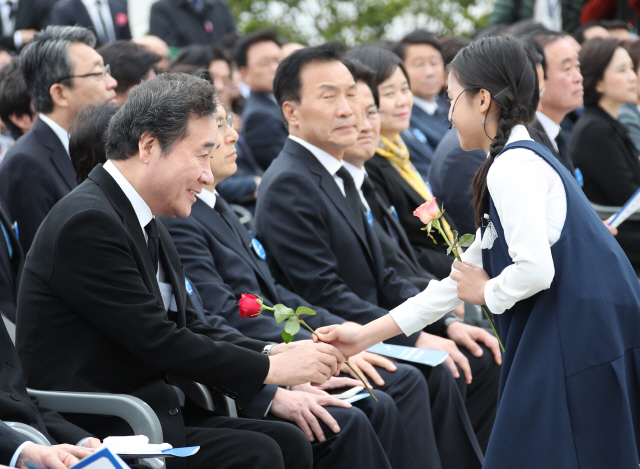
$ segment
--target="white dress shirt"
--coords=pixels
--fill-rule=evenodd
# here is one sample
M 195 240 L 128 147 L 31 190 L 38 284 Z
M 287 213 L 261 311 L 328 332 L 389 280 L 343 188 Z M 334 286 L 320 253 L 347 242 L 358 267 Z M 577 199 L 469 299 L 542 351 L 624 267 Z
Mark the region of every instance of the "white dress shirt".
M 425 112 L 430 115 L 434 115 L 438 108 L 438 105 L 436 99 L 432 102 L 425 100 L 414 95 L 413 98 L 413 104 L 416 105 Z
M 532 19 L 550 29 L 556 31 L 562 31 L 563 28 L 562 23 L 562 9 L 561 0 L 535 0 L 534 6 L 532 14 Z
M 44 122 L 52 129 L 59 139 L 63 145 L 69 155 L 69 135 L 67 131 L 49 117 L 43 114 L 39 114 L 39 118 Z
M 550 247 L 559 239 L 566 218 L 567 202 L 563 183 L 557 172 L 544 160 L 532 151 L 519 148 L 508 151 L 495 160 L 488 173 L 488 188 L 500 218 L 510 255 L 514 262 L 486 284 L 484 294 L 487 307 L 494 313 L 500 314 L 511 307 L 517 302 L 550 287 L 555 273 Z M 457 283 L 449 277 L 440 281 L 432 280 L 425 290 L 394 309 L 390 313 L 404 333 L 408 335 L 422 329 L 462 303 L 457 296 Z M 482 267 L 482 258 L 480 230 L 478 230 L 474 242 L 461 257 L 463 261 Z M 512 131 L 507 143 L 531 139 L 525 127 L 519 124 Z
M 96 32 L 99 38 L 108 38 L 109 43 L 116 40 L 115 32 L 110 8 L 107 0 L 100 0 L 100 5 L 96 5 L 96 0 L 81 0 L 96 30 Z M 106 32 L 104 31 L 102 19 L 107 28 Z
M 550 140 L 555 150 L 559 152 L 557 144 L 556 139 L 560 132 L 561 127 L 540 111 L 536 111 L 536 115 L 539 121 Z
M 343 162 L 337 159 L 325 151 L 309 143 L 298 137 L 289 135 L 289 138 L 303 146 L 311 152 L 331 175 L 338 186 L 343 195 L 346 196 L 345 193 L 343 180 L 339 176 L 335 175 L 342 165 L 343 167 Z
M 203 187 L 201 191 L 198 195 L 197 193 L 196 196 L 211 208 L 214 209 L 215 207 L 216 202 L 217 198 L 217 192 L 213 192 L 208 190 L 204 188 Z

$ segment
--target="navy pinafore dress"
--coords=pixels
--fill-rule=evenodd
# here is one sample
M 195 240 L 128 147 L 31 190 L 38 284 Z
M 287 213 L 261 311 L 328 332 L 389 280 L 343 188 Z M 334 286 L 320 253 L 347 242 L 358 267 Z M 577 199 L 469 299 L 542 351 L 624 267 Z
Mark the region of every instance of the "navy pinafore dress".
M 638 469 L 640 441 L 640 283 L 623 251 L 596 214 L 573 177 L 544 146 L 532 141 L 518 141 L 507 145 L 499 157 L 510 157 L 504 153 L 513 148 L 524 148 L 534 151 L 557 171 L 564 185 L 567 201 L 567 215 L 560 237 L 551 249 L 556 274 L 550 288 L 519 302 L 501 315 L 495 315 L 496 326 L 505 346 L 496 419 L 483 467 L 487 469 Z M 482 251 L 483 267 L 493 279 L 512 263 L 499 217 L 492 200 L 489 215 L 498 235 L 492 247 Z

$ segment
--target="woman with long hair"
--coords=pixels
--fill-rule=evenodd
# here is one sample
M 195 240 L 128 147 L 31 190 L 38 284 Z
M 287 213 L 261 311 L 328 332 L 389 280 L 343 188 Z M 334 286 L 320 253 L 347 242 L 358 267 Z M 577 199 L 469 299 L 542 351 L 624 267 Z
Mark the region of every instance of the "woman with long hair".
M 597 216 L 576 181 L 548 149 L 532 141 L 525 125 L 533 120 L 539 99 L 537 76 L 531 57 L 521 42 L 511 37 L 488 37 L 463 48 L 451 63 L 448 85 L 452 105 L 449 116 L 457 130 L 463 150 L 482 149 L 489 154 L 473 180 L 475 217 L 478 229 L 476 238 L 448 278 L 430 283 L 427 289 L 382 317 L 357 330 L 348 324 L 320 328 L 321 338 L 339 347 L 347 356 L 400 333 L 409 334 L 426 326 L 463 301 L 486 306 L 495 314 L 496 326 L 505 346 L 497 414 L 484 465 L 484 469 L 597 468 L 638 468 L 638 442 L 640 438 L 640 285 L 625 254 Z

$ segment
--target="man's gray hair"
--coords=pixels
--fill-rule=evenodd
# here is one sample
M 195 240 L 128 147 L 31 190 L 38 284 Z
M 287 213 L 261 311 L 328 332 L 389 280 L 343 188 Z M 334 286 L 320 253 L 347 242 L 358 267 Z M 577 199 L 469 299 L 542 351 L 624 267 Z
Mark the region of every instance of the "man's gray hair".
M 96 41 L 95 35 L 86 28 L 74 26 L 49 26 L 36 34 L 33 39 L 23 50 L 20 55 L 20 68 L 36 111 L 49 114 L 53 109 L 53 103 L 50 93 L 51 86 L 62 81 L 61 78 L 72 75 L 72 65 L 69 59 L 68 52 L 69 46 L 74 43 L 82 43 L 94 48 Z
M 107 158 L 115 160 L 124 160 L 138 153 L 139 140 L 146 131 L 157 138 L 163 153 L 169 152 L 173 146 L 187 136 L 187 128 L 190 117 L 214 116 L 216 112 L 216 96 L 214 86 L 206 80 L 182 73 L 164 73 L 153 79 L 143 82 L 132 89 L 128 99 L 110 121 L 105 141 Z

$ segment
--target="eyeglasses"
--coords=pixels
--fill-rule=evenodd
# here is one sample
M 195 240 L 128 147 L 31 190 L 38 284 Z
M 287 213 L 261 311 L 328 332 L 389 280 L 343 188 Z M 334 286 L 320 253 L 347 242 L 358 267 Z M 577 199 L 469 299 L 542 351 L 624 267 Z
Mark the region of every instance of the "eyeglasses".
M 75 78 L 99 77 L 103 80 L 105 80 L 107 75 L 110 75 L 111 69 L 109 64 L 103 66 L 100 72 L 91 73 L 87 74 L 79 75 L 72 75 L 64 77 L 59 79 L 58 82 L 61 82 L 68 79 Z
M 233 113 L 229 113 L 225 119 L 221 119 L 218 123 L 218 128 L 222 133 L 223 135 L 227 135 L 229 130 L 229 128 L 234 129 L 234 115 Z

